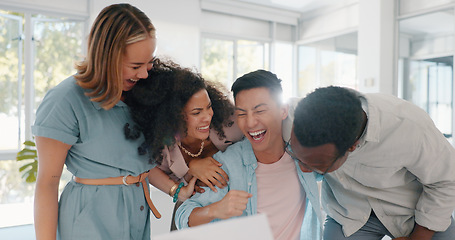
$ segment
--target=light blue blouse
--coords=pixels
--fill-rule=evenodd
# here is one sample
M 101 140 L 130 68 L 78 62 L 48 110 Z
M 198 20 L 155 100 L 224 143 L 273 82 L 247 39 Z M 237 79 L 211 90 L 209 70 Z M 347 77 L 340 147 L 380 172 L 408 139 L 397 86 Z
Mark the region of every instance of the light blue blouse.
M 219 152 L 213 156 L 218 161 L 223 164 L 222 168 L 229 176 L 228 187 L 221 189 L 218 188 L 216 193 L 205 187 L 205 192 L 202 194 L 198 193 L 183 203 L 178 209 L 176 213 L 176 226 L 180 229 L 188 227 L 188 219 L 194 208 L 206 206 L 213 203 L 221 200 L 227 193 L 230 189 L 241 190 L 251 193 L 253 197 L 249 199 L 246 209 L 241 216 L 253 215 L 257 213 L 257 187 L 255 171 L 257 167 L 257 161 L 250 143 L 247 139 L 245 139 L 227 148 L 226 152 Z M 319 197 L 312 194 L 317 194 L 318 190 L 314 173 L 302 173 L 296 161 L 296 168 L 298 172 L 299 179 L 307 194 L 307 203 L 300 239 L 307 240 L 316 240 L 321 239 L 322 233 L 321 220 L 322 222 L 322 214 L 320 210 Z M 217 219 L 213 221 L 218 221 L 221 219 Z
M 121 101 L 110 110 L 105 110 L 97 103 L 91 101 L 84 93 L 84 89 L 77 85 L 74 77 L 69 77 L 47 93 L 36 114 L 36 120 L 32 129 L 33 135 L 51 138 L 72 145 L 67 155 L 65 163 L 69 171 L 75 176 L 82 178 L 101 178 L 122 176 L 130 174 L 135 176 L 154 167 L 154 165 L 148 163 L 147 155 L 139 155 L 137 148 L 144 141 L 143 136 L 134 140 L 126 139 L 124 133 L 124 127 L 126 123 L 134 125 L 129 113 L 127 105 Z M 89 186 L 70 181 L 64 189 L 59 202 L 59 218 L 58 229 L 61 239 L 150 239 L 150 231 L 149 210 L 141 185 Z

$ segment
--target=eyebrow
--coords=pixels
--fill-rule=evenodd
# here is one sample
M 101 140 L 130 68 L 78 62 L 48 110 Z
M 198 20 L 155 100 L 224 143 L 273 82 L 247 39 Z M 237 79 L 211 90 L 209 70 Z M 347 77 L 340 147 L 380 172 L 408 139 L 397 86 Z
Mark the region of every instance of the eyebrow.
M 190 112 L 194 111 L 198 111 L 203 110 L 203 108 L 197 107 L 192 109 L 191 108 Z M 212 103 L 210 101 L 208 105 L 207 106 L 207 107 L 211 106 Z
M 267 106 L 267 104 L 265 103 L 261 103 L 253 107 L 253 111 L 254 110 L 262 106 Z M 235 110 L 243 111 L 247 111 L 243 109 L 238 107 L 235 107 Z
M 130 62 L 130 64 L 137 65 L 141 65 L 146 63 L 140 62 Z M 145 62 L 147 63 L 149 63 L 153 62 L 154 58 L 155 59 L 155 57 L 153 58 L 149 61 Z

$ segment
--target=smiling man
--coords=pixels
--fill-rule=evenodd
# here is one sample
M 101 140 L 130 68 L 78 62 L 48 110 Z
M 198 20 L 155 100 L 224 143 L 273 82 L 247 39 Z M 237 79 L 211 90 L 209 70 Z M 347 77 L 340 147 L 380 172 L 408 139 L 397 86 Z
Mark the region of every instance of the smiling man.
M 237 79 L 232 87 L 236 108 L 235 113 L 238 126 L 247 138 L 229 147 L 226 151 L 215 154 L 214 158 L 222 164 L 222 168 L 229 176 L 228 188 L 219 189 L 216 193 L 207 188 L 205 193 L 196 195 L 189 199 L 177 210 L 176 223 L 179 228 L 198 225 L 229 218 L 263 213 L 267 215 L 274 238 L 285 240 L 301 239 L 316 240 L 321 238 L 321 226 L 316 213 L 307 199 L 319 210 L 317 195 L 306 195 L 305 190 L 317 191 L 317 186 L 313 174 L 303 173 L 298 166 L 298 161 L 293 159 L 284 151 L 285 143 L 282 131 L 283 121 L 288 117 L 288 106 L 282 103 L 281 97 L 282 93 L 281 82 L 273 73 L 261 69 L 247 74 Z M 305 224 L 302 225 L 305 216 Z
M 337 240 L 375 240 L 387 235 L 394 238 L 417 240 L 455 240 L 455 225 L 451 216 L 455 206 L 455 150 L 438 130 L 428 115 L 423 110 L 408 102 L 390 95 L 380 94 L 364 94 L 341 87 L 327 87 L 317 89 L 299 102 L 295 112 L 294 125 L 290 141 L 286 149 L 299 163 L 303 171 L 313 172 L 322 179 L 322 204 L 328 216 L 324 229 L 324 239 Z

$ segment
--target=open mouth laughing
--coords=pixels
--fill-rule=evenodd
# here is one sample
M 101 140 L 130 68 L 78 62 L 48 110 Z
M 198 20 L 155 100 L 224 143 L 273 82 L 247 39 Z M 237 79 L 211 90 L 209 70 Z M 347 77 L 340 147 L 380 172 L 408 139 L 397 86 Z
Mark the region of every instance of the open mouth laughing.
M 208 130 L 210 125 L 205 125 L 207 126 L 198 127 L 197 130 L 199 130 L 203 131 Z
M 260 131 L 248 132 L 248 133 L 253 139 L 255 141 L 259 141 L 263 139 L 265 135 L 266 131 L 267 130 L 258 130 Z
M 134 84 L 138 82 L 140 80 L 138 79 L 129 79 L 126 81 L 130 81 L 129 82 Z

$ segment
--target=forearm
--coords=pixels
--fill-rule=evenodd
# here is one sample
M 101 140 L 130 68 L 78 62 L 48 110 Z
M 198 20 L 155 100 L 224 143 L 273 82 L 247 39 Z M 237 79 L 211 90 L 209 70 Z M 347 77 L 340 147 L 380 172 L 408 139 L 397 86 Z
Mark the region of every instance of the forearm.
M 56 239 L 57 228 L 58 222 L 58 185 L 46 185 L 39 182 L 38 179 L 36 186 L 35 196 L 34 203 L 34 222 L 36 238 L 37 240 L 44 239 Z
M 413 240 L 431 240 L 431 239 L 435 232 L 425 227 L 421 226 L 418 224 L 416 224 L 414 229 L 410 236 L 410 239 Z
M 36 185 L 34 207 L 34 214 L 36 239 L 56 239 L 58 219 L 58 187 L 67 153 L 71 146 L 62 142 L 53 139 L 36 136 L 38 137 L 35 138 L 38 152 L 38 171 Z
M 200 207 L 193 209 L 188 219 L 188 227 L 192 227 L 208 223 L 216 219 L 215 214 L 216 203 L 214 203 L 204 207 Z
M 151 169 L 148 176 L 149 182 L 151 184 L 163 192 L 167 194 L 169 194 L 169 193 L 171 189 L 176 183 L 163 171 L 160 168 L 156 167 L 152 169 Z

